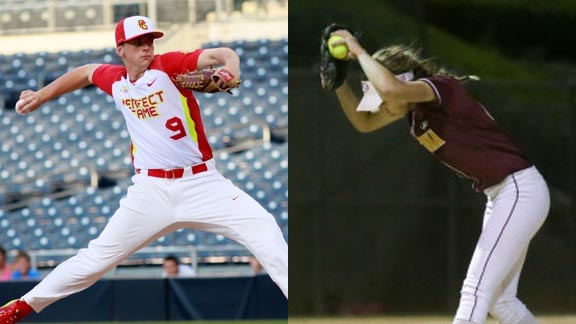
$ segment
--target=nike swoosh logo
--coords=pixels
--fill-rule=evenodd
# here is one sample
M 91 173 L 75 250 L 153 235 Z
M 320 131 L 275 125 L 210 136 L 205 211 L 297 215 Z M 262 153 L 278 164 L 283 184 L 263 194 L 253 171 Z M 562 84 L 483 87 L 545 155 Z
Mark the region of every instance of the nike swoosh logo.
M 233 198 L 231 199 L 234 200 L 235 200 L 241 196 L 239 195 Z
M 155 82 L 157 78 L 156 78 L 151 81 L 147 83 L 148 88 L 149 87 L 152 86 L 154 82 Z

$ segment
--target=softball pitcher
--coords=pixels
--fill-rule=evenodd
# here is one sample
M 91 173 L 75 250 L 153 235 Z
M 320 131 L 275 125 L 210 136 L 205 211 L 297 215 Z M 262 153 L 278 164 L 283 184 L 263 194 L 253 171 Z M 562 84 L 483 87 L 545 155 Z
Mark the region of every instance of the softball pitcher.
M 547 184 L 538 171 L 514 143 L 496 123 L 484 107 L 473 99 L 462 85 L 463 78 L 450 75 L 427 60 L 421 59 L 411 48 L 404 46 L 393 46 L 384 48 L 370 55 L 361 46 L 352 32 L 338 25 L 332 25 L 326 29 L 323 36 L 321 74 L 323 88 L 335 91 L 344 113 L 355 128 L 361 132 L 375 131 L 401 118 L 407 118 L 411 135 L 426 149 L 458 174 L 471 180 L 476 190 L 485 194 L 487 199 L 482 232 L 473 255 L 462 287 L 460 302 L 453 324 L 471 323 L 483 324 L 489 313 L 503 324 L 533 324 L 538 322 L 516 295 L 519 277 L 530 241 L 543 223 L 549 210 L 549 195 Z M 355 94 L 346 80 L 344 61 L 336 62 L 327 51 L 326 41 L 332 35 L 339 35 L 344 39 L 334 45 L 345 44 L 349 50 L 346 60 L 357 60 L 368 80 L 363 82 L 364 97 L 360 100 Z
M 170 52 L 159 55 L 154 55 L 154 39 L 164 36 L 162 32 L 156 30 L 149 17 L 133 16 L 121 20 L 116 27 L 116 52 L 123 60 L 125 66 L 90 64 L 74 69 L 38 91 L 22 91 L 16 110 L 22 114 L 33 112 L 43 103 L 79 88 L 94 84 L 113 97 L 117 108 L 122 112 L 131 137 L 133 162 L 136 174 L 125 198 L 120 201 L 120 206 L 100 235 L 75 256 L 62 263 L 34 288 L 21 298 L 0 308 L 0 324 L 15 323 L 33 311 L 38 312 L 58 300 L 87 288 L 131 254 L 162 236 L 181 228 L 193 228 L 219 234 L 235 240 L 247 247 L 257 258 L 287 298 L 288 294 L 288 246 L 273 216 L 249 196 L 226 179 L 217 171 L 201 120 L 200 110 L 192 92 L 174 83 L 175 77 L 189 71 L 221 65 L 226 84 L 237 85 L 240 76 L 239 57 L 230 48 L 200 49 L 190 52 Z M 223 92 L 228 88 L 218 84 Z

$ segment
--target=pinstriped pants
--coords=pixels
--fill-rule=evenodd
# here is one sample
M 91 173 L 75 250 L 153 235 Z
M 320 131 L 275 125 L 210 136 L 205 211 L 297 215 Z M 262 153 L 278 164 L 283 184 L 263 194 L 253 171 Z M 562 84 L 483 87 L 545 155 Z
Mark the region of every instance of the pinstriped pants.
M 467 321 L 479 324 L 484 323 L 489 313 L 497 319 L 501 324 L 516 324 L 532 316 L 522 302 L 516 297 L 519 278 L 524 262 L 530 241 L 542 225 L 548 214 L 550 203 L 549 192 L 545 181 L 536 168 L 532 167 L 511 174 L 502 182 L 485 190 L 488 199 L 483 222 L 483 229 L 473 255 L 461 292 L 460 304 L 454 321 Z

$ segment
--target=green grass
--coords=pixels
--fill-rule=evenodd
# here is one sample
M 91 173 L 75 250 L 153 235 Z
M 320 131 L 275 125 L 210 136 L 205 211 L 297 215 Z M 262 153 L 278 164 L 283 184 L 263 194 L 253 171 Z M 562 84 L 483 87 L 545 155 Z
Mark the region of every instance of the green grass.
M 289 323 L 292 324 L 373 324 L 404 324 L 408 323 L 413 324 L 448 324 L 452 322 L 452 317 L 448 316 L 384 316 L 380 317 L 342 317 L 308 318 L 290 318 Z M 556 316 L 538 316 L 539 324 L 565 324 L 576 323 L 576 316 L 561 315 Z M 485 324 L 497 324 L 497 322 L 492 319 L 488 319 Z
M 229 323 L 246 324 L 284 324 L 288 323 L 288 320 L 238 320 L 236 321 L 230 320 L 228 321 L 183 321 L 153 322 L 91 322 L 77 322 L 55 323 L 43 323 L 46 324 L 121 324 L 119 323 L 140 324 L 162 323 L 171 324 L 225 324 Z

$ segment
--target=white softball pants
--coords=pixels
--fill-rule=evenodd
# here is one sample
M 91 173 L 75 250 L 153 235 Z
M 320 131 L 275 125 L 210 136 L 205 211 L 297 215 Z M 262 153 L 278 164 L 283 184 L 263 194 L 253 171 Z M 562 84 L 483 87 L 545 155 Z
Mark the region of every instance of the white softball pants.
M 34 288 L 22 297 L 37 313 L 58 300 L 87 288 L 131 254 L 161 237 L 180 228 L 189 228 L 202 230 L 222 235 L 241 243 L 258 259 L 272 279 L 288 298 L 288 246 L 274 217 L 257 202 L 222 176 L 214 167 L 213 161 L 208 161 L 209 170 L 195 175 L 186 173 L 183 178 L 173 180 L 149 177 L 141 174 L 133 176 L 133 184 L 128 189 L 127 196 L 120 201 L 120 207 L 111 218 L 99 237 L 91 241 L 86 249 L 81 249 L 78 253 L 58 266 Z
M 545 181 L 534 166 L 511 174 L 502 182 L 484 191 L 488 199 L 483 222 L 483 229 L 473 255 L 461 292 L 461 297 L 454 323 L 484 323 L 489 312 L 501 324 L 530 324 L 538 322 L 521 301 L 516 297 L 519 278 L 530 241 L 543 223 L 548 213 L 550 202 L 549 192 Z

